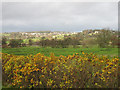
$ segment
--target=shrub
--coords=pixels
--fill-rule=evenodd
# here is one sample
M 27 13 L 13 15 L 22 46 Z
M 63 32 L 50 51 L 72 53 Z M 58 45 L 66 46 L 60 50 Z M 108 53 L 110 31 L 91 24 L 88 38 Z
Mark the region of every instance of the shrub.
M 72 55 L 64 56 L 60 55 L 62 56 L 56 57 L 52 52 L 50 56 L 51 57 L 44 56 L 43 54 L 39 53 L 35 55 L 23 56 L 19 56 L 2 53 L 2 62 L 3 67 L 2 72 L 3 76 L 3 80 L 2 84 L 4 85 L 9 84 L 12 86 L 10 87 L 19 88 L 64 88 L 109 88 L 114 88 L 118 87 L 117 69 L 118 65 L 118 57 L 114 57 L 113 59 L 109 59 L 105 56 L 103 56 L 99 57 L 94 54 L 89 54 L 82 52 L 82 54 L 81 55 L 77 53 Z
M 7 38 L 3 37 L 2 40 L 2 48 L 6 48 L 7 46 Z
M 20 39 L 11 39 L 9 45 L 9 46 L 13 48 L 16 47 L 21 47 L 22 42 L 24 41 Z

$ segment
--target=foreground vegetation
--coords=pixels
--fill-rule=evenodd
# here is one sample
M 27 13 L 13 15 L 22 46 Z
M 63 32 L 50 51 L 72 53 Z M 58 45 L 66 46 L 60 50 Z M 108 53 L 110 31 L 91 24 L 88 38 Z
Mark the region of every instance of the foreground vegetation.
M 2 62 L 3 68 L 2 72 L 3 80 L 2 84 L 7 87 L 20 88 L 117 88 L 118 86 L 118 79 L 117 74 L 118 76 L 118 71 L 117 69 L 119 60 L 118 57 L 114 57 L 111 59 L 109 59 L 105 56 L 103 56 L 99 57 L 94 54 L 91 53 L 89 54 L 82 52 L 83 53 L 78 53 L 71 55 L 65 56 L 61 55 L 58 57 L 56 57 L 52 52 L 51 55 L 49 57 L 42 55 L 44 54 L 39 53 L 35 55 L 21 56 L 23 55 L 19 56 L 10 54 L 6 54 L 2 53 Z
M 118 56 L 118 48 L 99 48 L 95 47 L 91 48 L 82 48 L 84 47 L 76 48 L 70 48 L 72 47 L 66 48 L 58 48 L 44 47 L 46 48 L 41 47 L 29 46 L 31 47 L 27 47 L 13 48 L 3 48 L 2 51 L 4 53 L 12 54 L 19 55 L 25 55 L 25 56 L 30 54 L 34 55 L 40 52 L 41 53 L 42 53 L 47 56 L 49 56 L 51 52 L 55 54 L 55 56 L 65 55 L 63 56 L 72 55 L 74 53 L 81 53 L 81 51 L 84 51 L 86 53 L 91 53 L 91 52 L 95 54 L 101 55 Z

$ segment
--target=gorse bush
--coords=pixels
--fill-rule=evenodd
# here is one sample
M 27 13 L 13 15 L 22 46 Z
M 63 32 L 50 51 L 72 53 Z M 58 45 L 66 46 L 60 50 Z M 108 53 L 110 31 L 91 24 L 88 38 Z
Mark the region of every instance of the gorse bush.
M 105 56 L 103 56 L 99 57 L 94 54 L 89 54 L 82 52 L 81 56 L 77 53 L 72 55 L 64 56 L 60 55 L 62 56 L 56 57 L 52 52 L 50 56 L 51 57 L 44 56 L 43 54 L 39 53 L 35 55 L 23 56 L 19 56 L 8 54 L 2 53 L 2 72 L 3 78 L 2 82 L 3 86 L 8 85 L 10 86 L 8 87 L 21 88 L 66 88 L 108 88 L 106 87 L 113 88 L 118 87 L 118 80 L 117 76 L 118 72 L 117 68 L 118 66 L 118 61 L 119 61 L 118 57 L 114 57 L 111 59 L 109 59 Z

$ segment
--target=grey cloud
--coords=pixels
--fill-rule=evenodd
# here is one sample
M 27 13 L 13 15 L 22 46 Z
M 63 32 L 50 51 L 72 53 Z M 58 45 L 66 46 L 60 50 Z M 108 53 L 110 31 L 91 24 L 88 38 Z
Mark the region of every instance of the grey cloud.
M 50 2 L 39 2 L 41 3 L 33 2 L 25 2 L 27 3 L 19 2 L 20 3 L 14 2 L 5 2 L 3 4 L 3 13 L 2 11 L 3 17 L 3 31 L 27 31 L 47 30 L 51 30 L 72 31 L 76 31 L 84 29 L 88 29 L 103 28 L 108 27 L 112 29 L 117 29 L 117 22 L 118 18 L 117 3 L 113 3 L 103 2 L 100 3 L 90 2 L 83 3 L 83 2 L 76 3 L 76 2 L 67 3 L 63 2 L 58 2 L 54 3 Z

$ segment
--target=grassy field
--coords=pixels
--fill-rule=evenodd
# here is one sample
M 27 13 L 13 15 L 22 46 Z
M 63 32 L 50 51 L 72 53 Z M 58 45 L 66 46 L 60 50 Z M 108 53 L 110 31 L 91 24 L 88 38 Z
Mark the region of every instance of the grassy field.
M 51 52 L 55 54 L 55 56 L 64 55 L 64 56 L 71 55 L 74 53 L 81 53 L 81 51 L 82 51 L 86 53 L 94 53 L 98 55 L 104 55 L 113 56 L 117 56 L 118 54 L 118 48 L 96 48 L 98 47 L 92 48 L 52 48 L 48 47 L 44 48 L 40 47 L 31 46 L 29 47 L 12 48 L 3 48 L 2 51 L 4 53 L 6 53 L 18 55 L 26 55 L 24 56 L 31 54 L 36 55 L 34 54 L 40 53 L 45 54 L 43 55 L 49 56 Z

